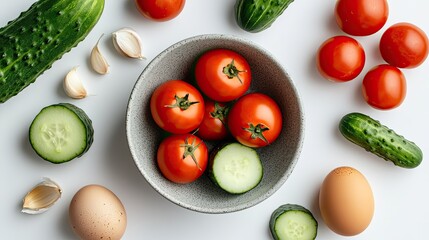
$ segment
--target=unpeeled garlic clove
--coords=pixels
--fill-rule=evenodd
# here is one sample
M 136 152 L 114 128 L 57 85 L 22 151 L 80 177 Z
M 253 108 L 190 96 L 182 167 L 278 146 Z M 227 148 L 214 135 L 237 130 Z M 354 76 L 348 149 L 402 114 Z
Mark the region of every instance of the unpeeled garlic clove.
M 131 58 L 144 59 L 144 57 L 142 54 L 142 45 L 140 36 L 133 30 L 129 28 L 123 28 L 112 33 L 113 44 L 116 50 L 121 54 L 127 57 Z
M 26 195 L 23 200 L 23 204 L 22 211 L 23 213 L 32 214 L 39 214 L 47 210 L 61 197 L 62 191 L 58 184 L 48 178 L 44 178 L 43 181 L 38 184 L 32 189 Z
M 90 59 L 91 65 L 95 72 L 96 71 L 98 73 L 103 75 L 109 73 L 110 67 L 107 61 L 101 53 L 98 46 L 99 46 L 99 42 L 103 36 L 103 34 L 99 39 L 96 44 L 93 48 L 91 52 Z
M 79 77 L 77 73 L 77 67 L 74 67 L 66 76 L 63 82 L 63 87 L 67 95 L 72 98 L 79 99 L 85 98 L 87 96 L 87 92 L 84 86 L 83 85 L 82 81 Z

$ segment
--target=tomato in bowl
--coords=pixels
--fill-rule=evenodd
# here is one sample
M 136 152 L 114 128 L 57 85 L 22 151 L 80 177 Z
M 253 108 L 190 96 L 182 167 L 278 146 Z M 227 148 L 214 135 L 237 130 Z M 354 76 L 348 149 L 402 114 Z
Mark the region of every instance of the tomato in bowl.
M 195 36 L 181 41 L 172 45 L 158 55 L 148 64 L 139 77 L 130 95 L 126 116 L 126 133 L 131 154 L 137 167 L 147 182 L 161 195 L 175 204 L 190 210 L 206 213 L 226 213 L 238 211 L 251 207 L 265 200 L 280 188 L 292 172 L 301 152 L 304 135 L 304 118 L 300 98 L 292 80 L 282 66 L 268 51 L 248 40 L 234 36 L 211 34 Z M 186 184 L 175 183 L 163 176 L 157 164 L 157 150 L 165 136 L 165 132 L 160 129 L 153 119 L 150 108 L 150 99 L 155 89 L 164 83 L 173 79 L 180 79 L 196 85 L 193 72 L 196 60 L 204 53 L 213 49 L 230 49 L 240 54 L 247 60 L 252 72 L 252 81 L 246 94 L 257 92 L 267 95 L 277 103 L 282 115 L 281 133 L 273 143 L 257 149 L 264 171 L 262 181 L 253 189 L 243 194 L 230 194 L 215 186 L 206 173 L 201 176 L 196 180 Z M 206 141 L 207 148 L 210 152 L 217 146 L 217 142 Z

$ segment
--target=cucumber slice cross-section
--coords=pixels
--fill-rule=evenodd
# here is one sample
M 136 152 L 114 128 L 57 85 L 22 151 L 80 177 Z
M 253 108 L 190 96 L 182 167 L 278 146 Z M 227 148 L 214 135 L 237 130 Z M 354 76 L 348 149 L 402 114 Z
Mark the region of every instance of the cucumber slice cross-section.
M 279 207 L 272 213 L 269 224 L 272 235 L 275 240 L 311 240 L 316 239 L 318 226 L 318 223 L 310 211 L 304 207 L 300 205 L 294 204 L 284 204 Z
M 88 116 L 83 110 L 72 104 L 68 103 L 60 103 L 45 107 L 36 116 L 31 124 L 29 131 L 29 138 L 31 146 L 39 156 L 48 161 L 54 163 L 61 163 L 66 162 L 81 156 L 88 151 L 93 141 L 93 136 L 94 132 L 91 119 Z
M 236 142 L 226 144 L 213 152 L 211 158 L 211 163 L 209 169 L 209 176 L 218 186 L 227 192 L 234 194 L 239 194 L 247 192 L 256 187 L 262 179 L 263 175 L 263 167 L 258 154 L 256 150 Z

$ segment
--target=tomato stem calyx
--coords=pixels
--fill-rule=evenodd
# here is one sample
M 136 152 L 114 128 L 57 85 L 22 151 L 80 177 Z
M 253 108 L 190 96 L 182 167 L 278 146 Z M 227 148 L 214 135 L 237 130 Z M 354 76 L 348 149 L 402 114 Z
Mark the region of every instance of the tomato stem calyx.
M 191 157 L 198 168 L 200 170 L 202 170 L 198 163 L 198 162 L 194 154 L 195 152 L 199 147 L 202 142 L 202 141 L 195 145 L 196 138 L 194 138 L 192 143 L 190 145 L 188 142 L 188 136 L 185 140 L 185 143 L 179 146 L 184 148 L 183 158 L 184 160 L 187 156 L 191 156 Z
M 258 138 L 262 140 L 267 143 L 269 143 L 268 141 L 263 134 L 263 132 L 269 130 L 269 128 L 264 125 L 260 123 L 259 123 L 255 126 L 251 123 L 249 123 L 249 128 L 242 128 L 245 130 L 251 133 L 251 138 L 254 139 Z
M 215 102 L 214 105 L 214 111 L 210 112 L 210 115 L 211 117 L 219 119 L 222 123 L 224 125 L 226 125 L 225 120 L 226 117 L 229 111 L 229 107 L 227 106 L 222 106 L 217 102 Z
M 187 93 L 184 97 L 180 97 L 176 95 L 175 96 L 176 103 L 171 105 L 165 105 L 165 107 L 173 108 L 177 107 L 181 109 L 182 110 L 187 110 L 191 105 L 199 103 L 198 101 L 190 102 L 188 98 L 189 98 L 189 93 Z
M 223 73 L 230 79 L 237 77 L 237 78 L 241 84 L 243 83 L 241 79 L 240 78 L 239 73 L 244 72 L 246 72 L 246 70 L 241 70 L 237 69 L 237 68 L 234 63 L 234 59 L 232 59 L 231 63 L 230 63 L 226 66 L 223 69 Z

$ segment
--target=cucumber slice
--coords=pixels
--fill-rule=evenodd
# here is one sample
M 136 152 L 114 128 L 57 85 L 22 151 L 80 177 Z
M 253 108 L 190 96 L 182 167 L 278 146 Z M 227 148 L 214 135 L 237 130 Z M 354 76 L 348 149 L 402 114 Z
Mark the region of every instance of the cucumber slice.
M 263 167 L 258 154 L 255 149 L 243 145 L 239 143 L 228 143 L 217 149 L 211 154 L 209 172 L 210 177 L 214 183 L 227 192 L 234 194 L 240 194 L 249 191 L 257 186 L 263 178 Z
M 318 223 L 310 211 L 304 207 L 299 205 L 293 204 L 286 204 L 281 206 L 274 211 L 271 216 L 269 225 L 270 229 L 272 235 L 275 240 L 311 240 L 315 239 L 317 235 Z
M 29 130 L 29 139 L 32 147 L 39 156 L 48 161 L 56 164 L 66 162 L 81 156 L 86 152 L 87 152 L 92 144 L 94 131 L 92 125 L 92 121 L 83 110 L 72 104 L 68 103 L 60 103 L 44 107 L 34 119 Z

